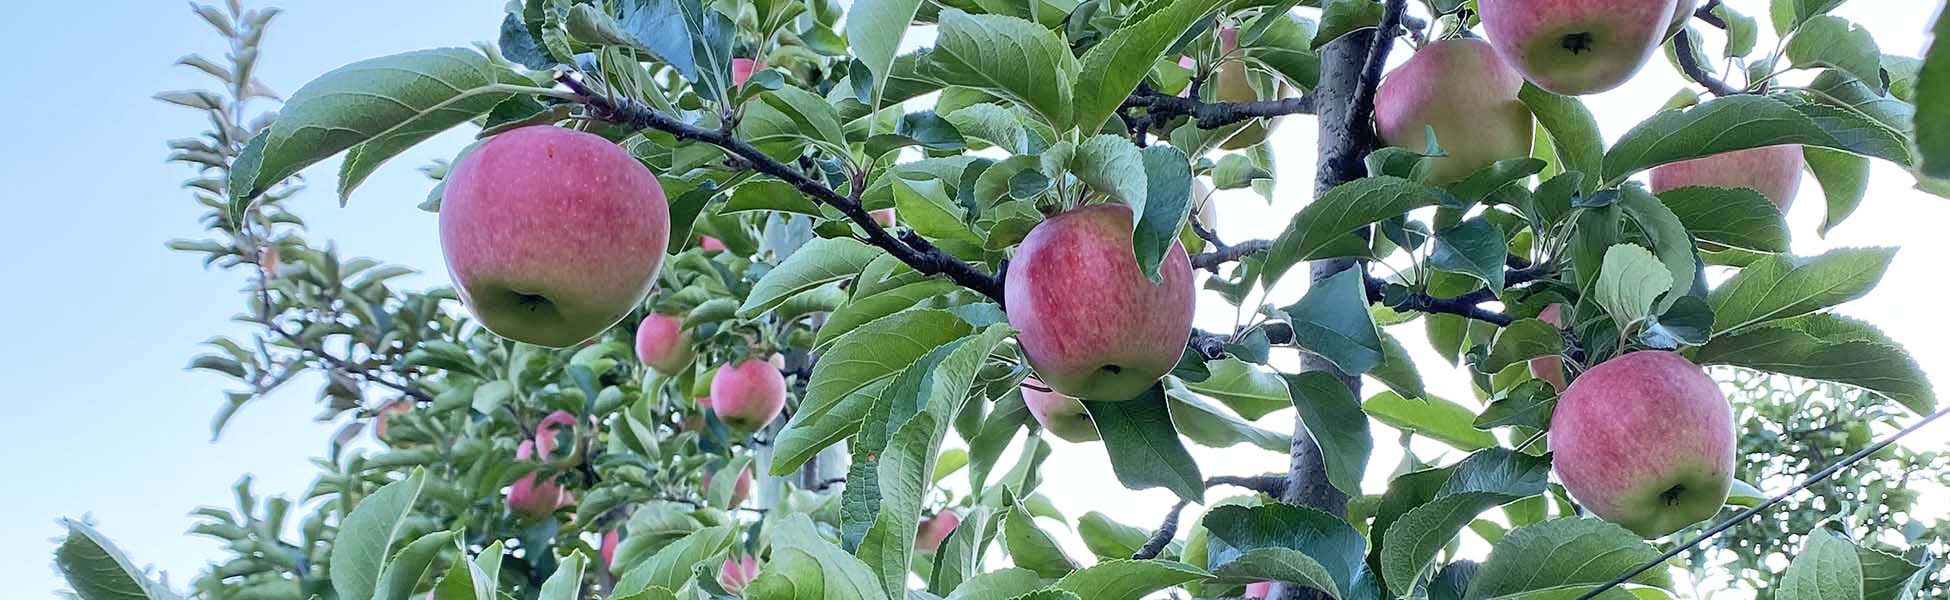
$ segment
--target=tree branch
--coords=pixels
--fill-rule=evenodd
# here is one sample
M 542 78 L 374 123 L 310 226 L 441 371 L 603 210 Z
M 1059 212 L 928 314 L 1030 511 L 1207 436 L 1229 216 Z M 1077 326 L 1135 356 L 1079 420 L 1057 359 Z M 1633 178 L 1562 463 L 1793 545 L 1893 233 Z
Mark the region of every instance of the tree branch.
M 1182 511 L 1190 501 L 1180 500 L 1170 510 L 1161 524 L 1147 540 L 1132 556 L 1132 560 L 1147 560 L 1157 558 L 1176 535 Z M 1232 476 L 1216 476 L 1205 480 L 1204 486 L 1208 488 L 1226 485 L 1241 487 L 1276 497 L 1284 490 L 1286 479 L 1281 475 L 1263 475 L 1250 477 Z
M 841 194 L 825 184 L 789 167 L 726 131 L 712 131 L 693 126 L 626 97 L 613 98 L 596 92 L 565 71 L 557 76 L 557 80 L 574 92 L 595 118 L 628 125 L 640 129 L 651 129 L 671 134 L 681 140 L 706 143 L 722 149 L 747 163 L 752 170 L 780 179 L 818 202 L 838 209 L 865 232 L 868 243 L 885 250 L 922 274 L 940 274 L 1001 304 L 1004 300 L 1002 277 L 988 274 L 913 235 L 898 239 L 874 221 L 857 199 L 861 190 L 855 189 L 852 197 Z
M 1213 244 L 1217 247 L 1212 251 L 1199 254 L 1191 258 L 1191 264 L 1194 269 L 1201 269 L 1216 272 L 1219 266 L 1239 260 L 1245 257 L 1263 252 L 1272 246 L 1272 240 L 1251 240 L 1234 245 Z
M 1716 78 L 1695 60 L 1696 49 L 1689 32 L 1683 31 L 1673 37 L 1674 53 L 1683 73 L 1689 78 L 1705 87 L 1711 93 L 1717 96 L 1726 96 L 1737 95 L 1743 92 Z
M 1180 116 L 1190 117 L 1199 129 L 1213 129 L 1256 118 L 1266 118 L 1297 114 L 1312 114 L 1315 109 L 1312 95 L 1271 100 L 1235 102 L 1206 102 L 1195 98 L 1163 94 L 1143 84 L 1123 102 L 1122 108 L 1143 108 L 1148 112 L 1144 118 L 1151 122 L 1163 121 Z

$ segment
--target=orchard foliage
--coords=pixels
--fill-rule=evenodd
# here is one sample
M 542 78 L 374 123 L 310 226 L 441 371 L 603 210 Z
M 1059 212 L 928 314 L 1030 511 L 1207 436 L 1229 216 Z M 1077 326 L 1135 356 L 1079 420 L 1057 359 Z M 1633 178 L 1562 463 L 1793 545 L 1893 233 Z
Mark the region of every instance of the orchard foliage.
M 1754 189 L 1679 187 L 1656 194 L 1634 180 L 1660 166 L 1761 147 L 1797 146 L 1826 199 L 1825 234 L 1863 203 L 1872 160 L 1906 169 L 1925 192 L 1950 196 L 1950 43 L 1913 58 L 1882 54 L 1870 33 L 1830 13 L 1842 1 L 1776 0 L 1762 17 L 1713 1 L 1678 15 L 1663 50 L 1694 85 L 1608 146 L 1583 102 L 1526 83 L 1515 92 L 1534 141 L 1527 154 L 1485 157 L 1456 126 L 1432 116 L 1412 147 L 1380 147 L 1373 126 L 1386 58 L 1483 30 L 1474 3 L 1457 0 L 856 0 L 844 11 L 835 0 L 512 0 L 491 47 L 433 49 L 361 60 L 319 76 L 266 112 L 256 103 L 281 99 L 255 79 L 259 41 L 276 10 L 196 6 L 231 46 L 225 60 L 182 59 L 218 81 L 212 90 L 164 93 L 160 99 L 209 113 L 213 130 L 170 145 L 190 165 L 207 235 L 170 244 L 249 277 L 244 337 L 214 339 L 192 365 L 236 379 L 212 431 L 243 405 L 301 380 L 320 385 L 321 418 L 345 421 L 303 502 L 260 498 L 240 483 L 236 510 L 204 509 L 196 533 L 222 539 L 233 556 L 197 577 L 188 593 L 203 598 L 717 598 L 790 599 L 1223 597 L 1251 593 L 1340 598 L 1672 598 L 1687 579 L 1664 560 L 1699 541 L 1651 540 L 1585 514 L 1553 477 L 1548 432 L 1558 388 L 1532 371 L 1569 378 L 1630 351 L 1673 350 L 1692 362 L 1848 386 L 1847 402 L 1910 418 L 1942 416 L 1922 369 L 1880 330 L 1829 309 L 1872 292 L 1896 249 L 1858 247 L 1793 257 L 1781 210 Z M 290 204 L 303 168 L 339 156 L 338 199 L 403 151 L 453 127 L 492 137 L 520 127 L 567 127 L 609 139 L 653 171 L 668 202 L 668 250 L 652 290 L 620 324 L 566 349 L 547 348 L 487 332 L 451 289 L 401 290 L 392 282 L 411 271 L 310 243 Z M 1075 525 L 1094 557 L 1071 557 L 1035 517 L 1062 518 L 1038 492 L 1050 446 L 1024 398 L 1032 335 L 1076 330 L 1076 322 L 1029 328 L 1008 305 L 1016 249 L 1048 216 L 1103 202 L 1129 207 L 1129 234 L 1117 231 L 1113 286 L 1159 286 L 1178 246 L 1245 327 L 1191 334 L 1172 369 L 1135 396 L 1079 398 L 1115 474 L 1130 489 L 1161 488 L 1211 508 L 1181 533 L 1175 509 L 1155 532 L 1085 514 Z M 1906 598 L 1925 566 L 1809 524 L 1785 569 L 1763 575 L 1780 598 Z M 75 522 L 56 558 L 81 598 L 173 598 L 89 527 Z M 751 432 L 725 426 L 711 390 L 730 366 L 779 370 L 789 396 L 784 416 Z M 1275 239 L 1223 242 L 1208 189 L 1250 189 L 1293 214 Z M 1375 437 L 1370 420 L 1466 453 L 1453 463 L 1405 467 L 1384 487 L 1363 484 Z M 1318 193 L 1308 201 L 1273 176 L 1275 123 L 1306 120 L 1322 130 Z M 1477 398 L 1436 398 L 1390 328 L 1421 327 L 1445 361 L 1470 372 Z M 1292 452 L 1291 473 L 1207 477 L 1187 443 Z M 693 359 L 651 368 L 636 353 L 638 324 L 654 315 L 682 318 Z M 1794 492 L 1803 481 L 1767 471 L 1727 502 L 1765 507 L 1754 486 Z M 1249 424 L 1288 406 L 1297 410 L 1291 438 Z M 764 476 L 755 507 L 734 499 L 745 468 Z M 1266 291 L 1304 276 L 1305 296 L 1280 307 Z M 1149 320 L 1103 310 L 1102 322 L 1141 328 Z M 1208 501 L 1208 488 L 1225 484 L 1257 493 Z M 1491 543 L 1487 556 L 1463 551 L 1463 535 Z M 439 212 L 444 190 L 435 183 L 420 207 Z M 1293 373 L 1270 365 L 1295 352 L 1305 367 Z M 1102 290 L 1078 289 L 1054 302 L 1087 302 Z M 357 450 L 365 428 L 385 447 Z

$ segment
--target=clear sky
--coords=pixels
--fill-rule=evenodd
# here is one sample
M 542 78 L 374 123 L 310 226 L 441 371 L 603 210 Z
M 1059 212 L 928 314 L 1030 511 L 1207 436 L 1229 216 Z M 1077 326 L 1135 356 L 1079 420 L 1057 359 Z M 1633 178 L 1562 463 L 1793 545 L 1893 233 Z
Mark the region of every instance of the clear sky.
M 17 68 L 0 86 L 15 105 L 0 153 L 8 216 L 0 219 L 0 333 L 1 412 L 0 469 L 0 582 L 36 595 L 61 586 L 49 565 L 57 517 L 90 514 L 136 561 L 169 571 L 179 586 L 219 552 L 214 542 L 185 535 L 195 506 L 231 504 L 230 488 L 242 473 L 255 474 L 257 491 L 300 496 L 315 476 L 307 458 L 323 455 L 332 426 L 311 421 L 318 411 L 309 384 L 244 409 L 214 444 L 207 433 L 226 379 L 181 369 L 206 337 L 243 331 L 226 320 L 242 307 L 237 276 L 202 269 L 197 259 L 162 247 L 171 238 L 199 236 L 198 207 L 178 186 L 188 170 L 165 162 L 164 139 L 192 136 L 203 127 L 201 115 L 149 99 L 157 91 L 204 85 L 206 78 L 170 63 L 188 51 L 217 56 L 224 50 L 181 2 L 123 0 L 99 3 L 84 14 L 58 3 L 18 2 L 0 22 L 0 43 Z M 1799 254 L 1859 244 L 1903 246 L 1881 288 L 1843 311 L 1876 323 L 1911 350 L 1937 383 L 1950 382 L 1950 320 L 1941 309 L 1943 261 L 1950 258 L 1950 237 L 1942 234 L 1950 201 L 1911 191 L 1908 175 L 1878 162 L 1868 201 L 1854 217 L 1824 240 L 1814 234 L 1824 202 L 1811 178 L 1789 216 Z M 499 18 L 499 0 L 287 0 L 264 48 L 260 77 L 285 94 L 322 72 L 356 59 L 493 38 Z M 295 202 L 314 240 L 336 239 L 342 252 L 406 264 L 427 273 L 414 283 L 442 283 L 433 216 L 414 209 L 429 185 L 413 167 L 452 154 L 467 137 L 464 132 L 444 136 L 388 163 L 340 210 L 331 194 L 336 160 L 307 170 L 314 187 Z M 1152 528 L 1172 501 L 1166 492 L 1101 494 L 1117 486 L 1100 447 L 1057 444 L 1045 489 L 1071 517 L 1096 509 L 1128 524 Z M 1274 236 L 1310 188 L 1313 140 L 1311 118 L 1297 117 L 1274 133 L 1284 188 L 1272 207 L 1247 194 L 1228 194 L 1220 200 L 1222 236 L 1230 240 Z M 1611 139 L 1660 106 L 1681 84 L 1671 66 L 1658 58 L 1627 88 L 1586 99 Z M 1917 56 L 1934 3 L 1921 0 L 1855 0 L 1838 12 L 1874 30 L 1885 52 Z M 1283 455 L 1240 449 L 1195 451 L 1207 474 L 1250 474 L 1284 469 Z M 1426 352 L 1418 324 L 1391 329 L 1424 363 L 1433 391 L 1454 399 L 1467 399 L 1466 378 Z M 1396 462 L 1391 435 L 1379 432 L 1368 484 L 1377 492 Z M 1213 297 L 1199 317 L 1202 327 L 1227 328 L 1232 317 Z M 1765 0 L 1737 0 L 1732 5 L 1765 21 Z M 1267 416 L 1260 425 L 1283 431 L 1290 427 L 1290 411 Z M 1943 445 L 1946 425 L 1921 443 Z

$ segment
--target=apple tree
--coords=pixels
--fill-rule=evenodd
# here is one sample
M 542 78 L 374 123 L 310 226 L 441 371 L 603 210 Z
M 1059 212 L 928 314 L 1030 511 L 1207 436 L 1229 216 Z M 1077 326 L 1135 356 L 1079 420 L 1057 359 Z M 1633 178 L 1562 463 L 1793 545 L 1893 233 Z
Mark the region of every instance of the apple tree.
M 1777 0 L 1759 17 L 1715 0 L 1029 0 L 758 0 L 509 1 L 496 44 L 367 58 L 323 74 L 253 117 L 251 103 L 280 98 L 254 79 L 257 40 L 276 11 L 196 7 L 233 45 L 226 62 L 187 58 L 223 88 L 162 96 L 212 115 L 213 131 L 171 144 L 192 165 L 207 237 L 172 244 L 248 276 L 247 339 L 219 338 L 192 364 L 236 379 L 221 416 L 300 379 L 318 380 L 325 417 L 345 421 L 306 503 L 259 499 L 240 484 L 237 510 L 204 510 L 198 532 L 227 540 L 235 556 L 198 577 L 190 593 L 209 598 L 898 598 L 1647 598 L 1679 596 L 1689 575 L 1671 561 L 1943 416 L 1921 367 L 1878 329 L 1829 309 L 1872 292 L 1896 249 L 1854 248 L 1794 257 L 1783 212 L 1808 172 L 1823 192 L 1829 230 L 1863 202 L 1872 161 L 1901 166 L 1925 193 L 1950 196 L 1950 46 L 1916 57 L 1884 55 L 1869 32 L 1830 12 L 1842 1 Z M 405 269 L 311 244 L 291 205 L 304 168 L 337 156 L 339 200 L 404 150 L 455 127 L 479 131 L 475 143 L 427 171 L 451 288 L 396 290 Z M 1900 414 L 1907 424 L 1790 481 L 1736 481 L 1742 422 L 1707 365 L 1846 386 L 1846 401 Z M 1040 524 L 1043 432 L 1100 446 L 1126 488 L 1168 490 L 1181 500 L 1156 529 L 1086 518 L 1078 528 L 1096 561 L 1070 556 Z M 1926 578 L 1926 563 L 1817 524 L 1769 579 L 1775 597 L 1902 599 Z M 174 595 L 79 522 L 56 556 L 81 598 Z M 1608 145 L 1580 96 L 1613 90 L 1663 56 L 1693 85 Z M 1400 470 L 1382 486 L 1364 482 L 1377 424 L 1462 451 L 1463 459 Z M 1211 189 L 1251 190 L 1292 214 L 1275 238 L 1229 241 Z M 1290 456 L 1287 472 L 1207 476 L 1186 444 L 1270 446 Z M 1310 195 L 1275 175 L 1271 138 L 1310 125 L 1318 133 Z M 1199 281 L 1243 323 L 1230 332 L 1192 329 Z M 1437 398 L 1423 382 L 1424 368 L 1467 369 L 1476 399 Z M 1447 365 L 1416 365 L 1389 328 L 1420 327 Z M 1293 435 L 1274 437 L 1247 422 L 1292 407 Z M 352 443 L 369 424 L 385 447 L 368 454 Z M 757 503 L 744 497 L 747 468 L 764 477 Z M 1305 280 L 1303 296 L 1275 301 L 1275 286 Z M 1190 503 L 1208 506 L 1195 523 L 1178 522 Z

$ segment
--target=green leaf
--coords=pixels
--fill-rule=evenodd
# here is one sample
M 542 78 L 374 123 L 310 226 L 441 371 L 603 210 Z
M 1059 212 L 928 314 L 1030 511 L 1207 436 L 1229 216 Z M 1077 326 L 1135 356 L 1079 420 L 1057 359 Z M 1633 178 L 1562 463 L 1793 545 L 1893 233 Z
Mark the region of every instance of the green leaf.
M 1771 15 L 1777 34 L 1783 36 L 1797 28 L 1813 17 L 1827 13 L 1844 2 L 1844 0 L 1773 0 L 1771 4 Z
M 978 506 L 963 512 L 962 520 L 936 550 L 933 568 L 928 579 L 929 591 L 938 594 L 946 593 L 950 590 L 960 591 L 968 583 L 981 579 L 984 554 L 995 533 L 991 508 Z M 1033 573 L 1029 573 L 1031 581 L 1039 581 Z M 1009 572 L 1019 569 L 1004 569 Z
M 1654 304 L 1660 296 L 1673 289 L 1673 279 L 1670 273 L 1651 253 L 1640 246 L 1628 243 L 1611 246 L 1606 252 L 1593 293 L 1594 300 L 1610 314 L 1615 322 L 1622 324 L 1638 323 L 1653 315 Z
M 827 350 L 835 340 L 865 324 L 900 311 L 920 306 L 929 299 L 960 289 L 958 285 L 949 280 L 934 278 L 929 278 L 854 299 L 832 312 L 820 328 L 814 349 Z
M 102 534 L 85 523 L 63 518 L 61 523 L 69 531 L 55 551 L 55 562 L 69 586 L 81 600 L 170 600 L 176 597 L 134 566 L 125 554 Z
M 1220 580 L 1237 584 L 1261 581 L 1281 581 L 1324 592 L 1330 598 L 1339 598 L 1341 593 L 1332 576 L 1320 562 L 1299 551 L 1285 548 L 1268 547 L 1255 549 L 1244 553 L 1215 570 L 1215 574 Z
M 1373 448 L 1373 441 L 1367 417 L 1353 391 L 1329 373 L 1316 371 L 1285 376 L 1300 419 L 1320 451 L 1329 482 L 1337 489 L 1353 498 L 1360 495 L 1360 484 Z
M 1548 382 L 1536 379 L 1531 379 L 1497 395 L 1473 424 L 1476 429 L 1486 430 L 1503 426 L 1522 426 L 1540 430 L 1547 429 L 1555 404 L 1556 392 Z
M 807 138 L 836 149 L 846 147 L 846 138 L 837 111 L 824 99 L 805 90 L 792 86 L 786 86 L 766 92 L 759 97 L 763 103 L 790 119 L 798 133 Z
M 1135 145 L 1126 137 L 1100 133 L 1078 144 L 1068 166 L 1075 176 L 1096 191 L 1130 207 L 1136 215 L 1145 215 L 1149 187 L 1144 178 L 1135 175 L 1142 172 L 1148 161 Z
M 1508 242 L 1500 228 L 1481 217 L 1464 220 L 1455 226 L 1436 232 L 1434 250 L 1429 259 L 1430 266 L 1437 269 L 1467 275 L 1482 281 L 1494 292 L 1504 289 L 1504 267 Z
M 1079 70 L 1078 63 L 1062 40 L 1049 29 L 1022 19 L 999 15 L 973 15 L 954 8 L 941 11 L 936 43 L 923 72 L 948 84 L 976 88 L 1009 100 L 1034 112 L 1057 131 L 1070 130 L 1073 111 L 1072 92 Z
M 1769 256 L 1751 264 L 1713 291 L 1707 299 L 1715 315 L 1713 330 L 1714 337 L 1763 322 L 1788 318 L 1824 309 L 1866 295 L 1882 277 L 1894 256 L 1894 248 L 1843 248 L 1814 257 Z
M 1545 492 L 1550 466 L 1549 460 L 1494 447 L 1478 453 L 1456 466 L 1443 484 L 1428 501 L 1408 509 L 1392 520 L 1379 537 L 1383 540 L 1378 553 L 1381 575 L 1388 589 L 1399 595 L 1405 595 L 1441 549 L 1484 510 L 1525 497 Z
M 737 312 L 741 318 L 752 318 L 770 310 L 791 297 L 824 284 L 849 278 L 857 274 L 883 251 L 850 238 L 824 238 L 810 241 L 761 278 L 755 285 Z
M 965 137 L 984 141 L 1014 155 L 1032 154 L 1040 149 L 1031 141 L 1033 133 L 1025 125 L 1016 112 L 997 104 L 979 103 L 958 109 L 944 116 Z
M 1294 330 L 1295 341 L 1301 348 L 1325 358 L 1346 373 L 1359 375 L 1375 367 L 1383 358 L 1380 336 L 1369 311 L 1361 269 L 1356 267 L 1344 270 L 1323 280 L 1316 281 L 1297 303 L 1281 310 L 1286 314 Z
M 1694 290 L 1700 263 L 1692 237 L 1683 222 L 1654 196 L 1640 186 L 1632 185 L 1622 189 L 1617 205 L 1629 222 L 1633 223 L 1652 244 L 1653 254 L 1670 275 L 1672 293 L 1661 298 L 1654 306 L 1654 313 L 1663 314 L 1680 298 Z
M 692 567 L 719 556 L 736 542 L 739 530 L 732 526 L 719 526 L 699 529 L 658 548 L 655 553 L 630 567 L 616 584 L 613 595 L 624 596 L 655 587 L 680 590 L 691 577 Z
M 1919 169 L 1926 176 L 1938 179 L 1950 178 L 1950 40 L 1950 19 L 1950 11 L 1939 14 L 1931 30 L 1936 42 L 1931 44 L 1917 78 L 1915 97 L 1917 112 L 1915 119 L 1915 141 L 1922 160 Z
M 1150 67 L 1175 42 L 1224 2 L 1218 0 L 1171 0 L 1145 5 L 1083 54 L 1076 84 L 1074 114 L 1078 130 L 1086 132 L 1097 131 L 1144 78 Z
M 1240 154 L 1229 154 L 1220 158 L 1211 173 L 1215 188 L 1223 190 L 1250 188 L 1255 181 L 1274 179 L 1274 173 L 1255 164 L 1251 158 Z
M 1180 151 L 1167 145 L 1152 145 L 1141 150 L 1143 172 L 1146 180 L 1145 202 L 1133 236 L 1133 248 L 1141 271 L 1153 283 L 1163 280 L 1158 268 L 1178 240 L 1179 233 L 1184 227 L 1192 205 L 1191 197 L 1193 175 L 1187 157 Z M 1183 3 L 1208 0 L 1178 0 Z M 1129 179 L 1128 171 L 1121 178 Z
M 1042 578 L 1036 572 L 1022 568 L 1005 568 L 976 575 L 965 581 L 962 585 L 955 587 L 945 600 L 1008 600 L 1020 597 L 1044 587 Z
M 1847 110 L 1773 96 L 1739 95 L 1710 100 L 1685 111 L 1664 111 L 1647 120 L 1621 137 L 1604 158 L 1604 181 L 1615 184 L 1640 171 L 1660 165 L 1740 150 L 1784 144 L 1814 146 L 1885 159 L 1907 167 L 1914 161 L 1902 135 L 1877 125 L 1873 120 Z
M 1136 397 L 1125 401 L 1082 401 L 1100 434 L 1118 480 L 1127 488 L 1135 490 L 1165 487 L 1187 501 L 1198 501 L 1204 494 L 1203 478 L 1195 462 L 1185 448 L 1173 425 L 1162 384 L 1157 384 Z
M 340 597 L 365 598 L 373 596 L 383 567 L 424 486 L 426 475 L 423 469 L 415 469 L 409 477 L 388 484 L 360 501 L 343 520 L 331 550 L 331 580 Z
M 1554 356 L 1564 352 L 1564 342 L 1562 334 L 1556 326 L 1537 319 L 1519 319 L 1498 332 L 1489 352 L 1477 367 L 1477 371 L 1485 373 L 1496 373 L 1508 367 L 1537 357 Z
M 1753 252 L 1776 253 L 1788 251 L 1789 241 L 1788 227 L 1780 211 L 1761 193 L 1747 188 L 1684 187 L 1665 191 L 1658 195 L 1659 200 L 1684 224 L 1686 229 L 1700 241 Z M 1810 148 L 1808 152 L 1830 152 Z M 1854 156 L 1835 152 L 1839 156 Z
M 1383 329 L 1379 331 L 1383 346 L 1383 362 L 1369 371 L 1366 375 L 1380 381 L 1390 389 L 1406 397 L 1422 397 L 1427 393 L 1419 371 L 1407 350 L 1398 340 Z
M 1576 97 L 1557 95 L 1525 82 L 1518 97 L 1535 115 L 1540 126 L 1548 132 L 1560 171 L 1582 173 L 1583 191 L 1596 190 L 1604 159 L 1603 137 L 1593 116 Z
M 452 545 L 460 532 L 454 531 L 443 531 L 425 535 L 406 545 L 399 552 L 384 563 L 373 598 L 377 600 L 406 600 L 414 591 L 417 586 L 433 572 L 435 560 L 441 551 Z
M 1352 234 L 1357 230 L 1372 224 L 1413 210 L 1438 204 L 1445 195 L 1439 189 L 1396 177 L 1368 177 L 1337 186 L 1296 213 L 1289 225 L 1275 240 L 1267 252 L 1262 280 L 1269 287 L 1298 262 L 1364 253 L 1368 243 Z
M 1014 564 L 1019 567 L 1029 569 L 1046 578 L 1061 578 L 1077 569 L 1077 564 L 1067 556 L 1052 537 L 1037 526 L 1032 515 L 1019 503 L 1011 507 L 1004 515 L 1001 526 L 1003 543 Z
M 1358 31 L 1378 27 L 1384 14 L 1384 7 L 1382 3 L 1371 0 L 1325 0 L 1320 24 L 1310 44 L 1310 49 L 1319 50 L 1339 38 Z
M 872 77 L 873 98 L 867 98 L 870 110 L 879 110 L 882 92 L 891 73 L 905 33 L 922 4 L 922 0 L 859 0 L 846 11 L 845 32 L 850 49 L 857 59 L 864 63 Z
M 1055 583 L 1055 588 L 1075 593 L 1077 597 L 1089 600 L 1136 600 L 1154 592 L 1189 582 L 1209 578 L 1211 574 L 1191 565 L 1172 561 L 1156 560 L 1132 560 L 1127 558 L 1103 561 L 1089 567 L 1069 573 Z
M 1901 600 L 1909 593 L 1907 589 L 1918 573 L 1924 571 L 1924 565 L 1915 564 L 1901 557 L 1858 545 L 1855 550 L 1863 572 L 1864 600 Z
M 1362 405 L 1364 412 L 1392 428 L 1424 436 L 1463 450 L 1476 450 L 1497 446 L 1496 437 L 1470 426 L 1476 416 L 1467 408 L 1450 401 L 1434 397 L 1410 399 L 1390 391 L 1379 393 L 1367 399 Z
M 1204 401 L 1182 386 L 1174 379 L 1170 380 L 1166 395 L 1171 419 L 1180 435 L 1198 444 L 1216 448 L 1228 447 L 1244 443 L 1249 443 L 1266 450 L 1284 454 L 1290 450 L 1290 437 L 1284 433 L 1277 433 L 1259 428 L 1231 413 Z
M 1826 201 L 1826 215 L 1816 232 L 1824 236 L 1854 212 L 1867 193 L 1869 178 L 1870 162 L 1867 158 L 1847 153 L 1819 148 L 1803 148 L 1805 163 L 1822 187 Z
M 888 593 L 879 587 L 869 568 L 859 560 L 825 539 L 807 513 L 787 514 L 780 523 L 766 523 L 773 535 L 774 561 L 783 550 L 794 553 L 817 565 L 813 584 L 803 597 L 827 600 L 888 600 Z
M 1632 568 L 1656 558 L 1660 552 L 1637 535 L 1617 525 L 1596 519 L 1562 518 L 1516 528 L 1495 544 L 1488 559 L 1471 582 L 1466 598 L 1483 598 L 1504 596 L 1570 585 L 1604 583 Z M 1637 583 L 1662 587 L 1671 585 L 1663 569 L 1652 569 L 1632 580 Z
M 1090 511 L 1079 518 L 1077 531 L 1078 535 L 1095 556 L 1102 560 L 1110 560 L 1127 558 L 1138 551 L 1148 540 L 1151 533 L 1142 529 L 1116 522 L 1100 512 Z
M 1804 378 L 1836 382 L 1870 390 L 1897 402 L 1918 414 L 1929 414 L 1937 408 L 1929 380 L 1912 357 L 1869 324 L 1830 314 L 1814 314 L 1798 318 L 1780 321 L 1728 335 L 1717 335 L 1698 351 L 1694 361 L 1706 365 L 1729 365 Z
M 1279 375 L 1229 356 L 1224 359 L 1204 363 L 1211 376 L 1201 381 L 1186 381 L 1186 387 L 1202 395 L 1218 400 L 1246 419 L 1254 420 L 1292 405 L 1287 387 Z
M 935 348 L 970 334 L 972 326 L 951 312 L 940 310 L 910 310 L 873 321 L 835 340 L 831 350 L 816 363 L 798 409 L 775 440 L 772 475 L 780 476 L 791 473 L 818 451 L 854 433 L 879 391 L 873 387 L 890 379 Z M 808 253 L 802 248 L 794 257 Z
M 583 571 L 588 560 L 580 550 L 572 551 L 558 565 L 556 569 L 544 583 L 539 591 L 538 600 L 577 600 L 581 598 L 583 582 Z
M 526 80 L 477 52 L 457 47 L 405 53 L 360 61 L 335 69 L 300 87 L 283 105 L 276 120 L 234 161 L 229 190 L 236 201 L 252 199 L 306 167 L 350 148 L 341 168 L 339 190 L 342 202 L 377 166 L 398 153 L 446 129 L 489 112 L 497 104 L 513 96 L 510 86 Z
M 1869 31 L 1844 19 L 1828 15 L 1820 15 L 1807 20 L 1787 42 L 1784 52 L 1795 68 L 1832 67 L 1846 72 L 1863 82 L 1877 82 L 1873 85 L 1879 89 L 1882 78 L 1881 51 Z
M 1863 578 L 1863 567 L 1853 545 L 1827 529 L 1817 529 L 1808 535 L 1806 548 L 1796 554 L 1783 574 L 1775 593 L 1778 600 L 1860 600 L 1864 599 Z
M 1217 506 L 1206 513 L 1200 522 L 1208 534 L 1207 562 L 1223 572 L 1235 561 L 1246 560 L 1249 553 L 1266 548 L 1277 548 L 1295 551 L 1311 559 L 1321 566 L 1337 590 L 1353 589 L 1356 575 L 1360 570 L 1366 543 L 1361 534 L 1343 519 L 1311 508 L 1279 503 L 1268 503 L 1252 507 L 1232 505 Z
M 912 181 L 897 178 L 892 185 L 897 213 L 903 222 L 919 234 L 954 254 L 965 257 L 979 257 L 985 242 L 979 233 L 972 229 L 964 219 L 965 211 L 954 199 L 950 198 L 941 181 L 933 180 Z
M 1724 54 L 1726 58 L 1740 58 L 1752 53 L 1756 46 L 1759 26 L 1756 19 L 1736 11 L 1722 3 L 1712 7 L 1711 12 L 1722 19 L 1726 24 L 1727 38 Z
M 776 179 L 765 178 L 749 181 L 739 185 L 718 212 L 724 214 L 747 211 L 772 211 L 794 213 L 822 217 L 820 207 L 791 185 Z

